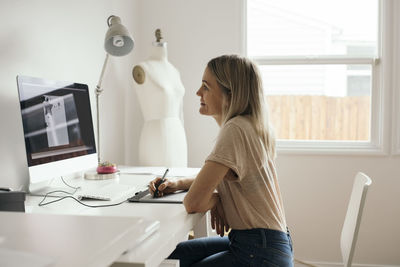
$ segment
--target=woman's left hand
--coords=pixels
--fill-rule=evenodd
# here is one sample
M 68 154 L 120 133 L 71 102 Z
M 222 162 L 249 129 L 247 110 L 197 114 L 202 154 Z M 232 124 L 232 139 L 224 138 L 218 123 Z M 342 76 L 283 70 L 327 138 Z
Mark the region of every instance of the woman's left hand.
M 211 209 L 210 214 L 211 212 L 211 224 L 213 230 L 214 228 L 219 236 L 223 237 L 225 233 L 226 232 L 230 229 L 230 228 L 226 220 L 222 205 L 222 204 L 219 198 L 215 206 Z

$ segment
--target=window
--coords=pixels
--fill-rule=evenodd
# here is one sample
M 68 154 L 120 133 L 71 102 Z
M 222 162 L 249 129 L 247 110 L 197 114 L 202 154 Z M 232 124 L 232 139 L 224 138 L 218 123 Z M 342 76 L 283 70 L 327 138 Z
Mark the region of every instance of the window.
M 380 62 L 381 48 L 381 28 L 385 26 L 380 21 L 380 2 L 376 0 L 252 0 L 247 0 L 246 45 L 247 55 L 259 64 L 270 111 L 270 116 L 278 141 L 278 149 L 282 150 L 347 151 L 367 151 L 376 152 L 382 150 L 382 117 L 381 106 L 383 89 L 379 80 L 382 70 Z

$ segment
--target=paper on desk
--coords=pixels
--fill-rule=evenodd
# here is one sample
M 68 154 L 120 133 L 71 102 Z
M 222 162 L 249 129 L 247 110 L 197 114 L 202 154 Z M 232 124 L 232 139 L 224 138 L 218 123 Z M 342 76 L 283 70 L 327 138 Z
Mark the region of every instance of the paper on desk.
M 167 176 L 178 177 L 196 177 L 199 172 L 201 168 L 169 168 L 169 172 L 168 172 Z
M 119 167 L 120 172 L 123 173 L 134 174 L 153 175 L 158 175 L 161 174 L 162 176 L 166 169 L 166 167 Z
M 141 174 L 154 175 L 161 176 L 165 173 L 166 167 L 120 167 L 119 169 L 122 174 L 126 173 L 127 174 Z M 167 177 L 196 177 L 198 173 L 200 170 L 200 168 L 181 168 L 176 167 L 172 168 L 169 168 L 169 173 L 168 171 Z

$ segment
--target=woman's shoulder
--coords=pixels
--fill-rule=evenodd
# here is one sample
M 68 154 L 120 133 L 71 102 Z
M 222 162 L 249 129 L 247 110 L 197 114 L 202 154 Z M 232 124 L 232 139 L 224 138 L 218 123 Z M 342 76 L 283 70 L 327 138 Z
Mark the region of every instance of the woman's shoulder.
M 228 135 L 241 136 L 241 137 L 246 139 L 247 140 L 257 140 L 260 138 L 259 137 L 252 122 L 250 117 L 246 116 L 239 115 L 232 118 L 228 121 L 227 121 L 222 129 L 221 129 L 223 133 L 222 135 Z
M 232 118 L 228 121 L 226 122 L 225 127 L 234 127 L 236 126 L 237 128 L 245 130 L 245 131 L 253 128 L 249 117 L 239 115 Z

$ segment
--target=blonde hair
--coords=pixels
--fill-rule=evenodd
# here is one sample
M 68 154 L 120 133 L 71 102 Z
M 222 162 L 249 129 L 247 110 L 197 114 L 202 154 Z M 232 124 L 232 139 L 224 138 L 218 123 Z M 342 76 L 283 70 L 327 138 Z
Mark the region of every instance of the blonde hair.
M 249 117 L 252 124 L 257 134 L 260 138 L 267 153 L 273 158 L 275 157 L 275 139 L 273 135 L 273 131 L 268 118 L 268 109 L 264 94 L 261 77 L 257 66 L 249 59 L 235 55 L 225 55 L 212 59 L 208 62 L 207 66 L 216 79 L 223 92 L 224 97 L 223 118 L 223 125 L 235 116 L 242 115 Z

